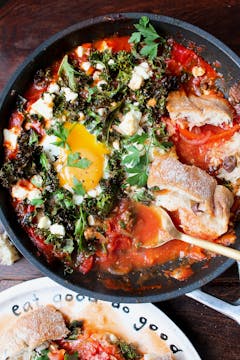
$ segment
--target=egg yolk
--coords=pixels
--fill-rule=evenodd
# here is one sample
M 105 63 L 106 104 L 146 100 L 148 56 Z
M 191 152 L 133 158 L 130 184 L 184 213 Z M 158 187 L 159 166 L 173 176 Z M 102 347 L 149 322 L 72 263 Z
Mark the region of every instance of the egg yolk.
M 85 190 L 88 191 L 96 187 L 103 176 L 104 168 L 104 155 L 110 153 L 104 144 L 97 141 L 95 135 L 89 133 L 85 127 L 81 124 L 65 123 L 64 127 L 68 130 L 67 147 L 61 149 L 59 157 L 55 163 L 55 167 L 57 171 L 60 183 L 60 186 L 69 186 L 74 188 L 74 178 L 81 182 Z M 68 162 L 69 156 L 77 155 L 81 159 L 87 159 L 88 161 L 89 165 L 84 168 L 73 166 L 69 166 Z

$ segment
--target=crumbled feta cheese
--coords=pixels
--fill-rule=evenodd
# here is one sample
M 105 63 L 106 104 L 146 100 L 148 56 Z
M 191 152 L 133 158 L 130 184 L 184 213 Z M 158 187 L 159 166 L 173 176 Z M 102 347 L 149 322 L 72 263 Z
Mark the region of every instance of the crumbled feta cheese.
M 4 141 L 4 145 L 8 148 L 12 150 L 15 150 L 17 146 L 17 140 L 19 133 L 19 129 L 15 127 L 14 127 L 10 129 L 4 129 L 3 131 Z
M 29 201 L 31 201 L 35 199 L 41 199 L 42 195 L 40 190 L 38 189 L 34 189 L 28 192 L 28 196 L 27 197 Z
M 41 216 L 43 217 L 39 217 L 41 218 L 39 219 L 37 227 L 40 229 L 49 229 L 51 225 L 51 219 L 50 221 L 49 217 L 45 216 Z
M 101 90 L 102 90 L 102 86 L 105 85 L 107 85 L 107 82 L 104 80 L 102 80 L 97 83 L 97 87 Z
M 84 198 L 82 195 L 80 195 L 74 194 L 72 200 L 73 198 L 73 202 L 75 205 L 79 205 L 83 202 Z
M 194 66 L 192 69 L 192 73 L 194 77 L 199 77 L 204 75 L 205 73 L 205 69 L 199 66 Z
M 46 119 L 51 120 L 53 116 L 53 100 L 54 96 L 53 94 L 45 93 L 44 92 L 43 97 L 40 98 L 35 102 L 31 105 L 30 113 L 33 114 L 37 114 L 44 117 Z
M 84 54 L 84 48 L 82 46 L 78 46 L 76 50 L 76 53 L 78 57 L 82 57 Z
M 138 130 L 139 129 L 139 125 L 142 115 L 141 111 L 131 110 L 129 112 L 124 115 L 121 122 L 117 128 L 117 129 L 120 133 L 124 135 L 131 136 L 135 134 Z
M 105 116 L 107 112 L 106 108 L 101 108 L 97 109 L 98 116 L 99 114 L 101 117 Z
M 50 230 L 51 234 L 57 235 L 60 236 L 65 236 L 65 229 L 63 225 L 56 223 L 50 226 Z
M 11 193 L 12 197 L 17 199 L 20 200 L 28 199 L 30 201 L 34 199 L 40 199 L 41 197 L 41 192 L 40 190 L 35 188 L 30 190 L 29 190 L 25 187 L 17 184 L 12 187 L 12 191 Z
M 54 135 L 45 135 L 41 141 L 40 144 L 43 148 L 44 152 L 47 153 L 51 160 L 55 160 L 54 157 L 58 157 L 60 153 L 61 149 L 57 146 L 53 144 L 59 140 L 59 138 Z
M 105 68 L 104 64 L 98 63 L 96 65 L 96 69 L 100 71 L 103 71 Z
M 93 189 L 88 191 L 88 195 L 91 197 L 96 197 L 101 194 L 102 190 L 101 186 L 99 185 L 98 185 Z
M 148 63 L 146 62 L 144 62 L 139 65 L 135 67 L 134 68 L 134 72 L 138 74 L 138 75 L 143 77 L 144 81 L 145 80 L 149 79 L 152 75 L 152 72 L 150 68 Z
M 27 198 L 28 194 L 29 191 L 24 187 L 21 186 L 17 184 L 13 186 L 12 189 L 11 193 L 12 197 L 17 199 L 18 200 L 23 200 Z
M 56 83 L 51 83 L 48 87 L 48 89 L 47 89 L 50 94 L 54 93 L 57 94 L 59 93 L 60 89 L 59 85 Z
M 101 72 L 100 71 L 96 71 L 94 72 L 92 78 L 93 76 L 93 80 L 99 80 L 100 78 Z
M 133 70 L 131 79 L 128 85 L 131 90 L 139 90 L 142 85 L 144 81 L 145 80 L 149 79 L 152 75 L 153 74 L 149 65 L 147 62 L 144 62 L 140 64 L 136 66 L 135 66 Z
M 140 89 L 143 84 L 144 80 L 143 77 L 134 72 L 133 72 L 130 82 L 128 83 L 128 87 L 132 90 L 134 91 Z
M 81 65 L 82 70 L 84 70 L 86 72 L 90 69 L 91 65 L 91 63 L 89 62 L 83 62 Z
M 17 251 L 14 247 L 10 242 L 6 233 L 6 232 L 0 234 L 0 264 L 3 265 L 12 265 L 13 263 L 19 259 L 19 255 Z
M 115 64 L 115 61 L 112 59 L 111 58 L 108 62 L 109 67 L 110 66 Z
M 95 220 L 93 215 L 89 215 L 88 218 L 88 223 L 90 226 L 94 226 L 95 224 Z
M 30 179 L 32 180 L 30 180 L 33 185 L 37 187 L 41 187 L 43 183 L 43 179 L 41 175 L 35 175 Z
M 61 91 L 63 92 L 66 99 L 66 101 L 71 102 L 72 102 L 77 99 L 78 95 L 77 93 L 72 91 L 70 88 L 66 87 L 62 87 Z

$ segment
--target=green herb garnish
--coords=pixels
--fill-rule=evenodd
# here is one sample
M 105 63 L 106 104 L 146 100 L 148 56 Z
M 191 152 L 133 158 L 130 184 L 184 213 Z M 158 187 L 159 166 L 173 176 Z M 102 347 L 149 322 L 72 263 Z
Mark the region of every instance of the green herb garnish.
M 44 202 L 43 199 L 33 199 L 30 201 L 31 205 L 36 206 L 41 206 L 43 203 Z
M 71 167 L 75 167 L 79 168 L 84 169 L 88 168 L 91 164 L 92 162 L 86 158 L 81 158 L 80 154 L 79 152 L 75 152 L 68 155 L 67 162 L 67 166 Z
M 58 129 L 54 129 L 53 132 L 54 135 L 59 138 L 59 140 L 55 142 L 52 143 L 52 144 L 60 147 L 65 148 L 68 150 L 72 150 L 71 149 L 67 141 L 69 135 L 72 128 L 71 129 L 67 129 L 63 124 L 59 124 L 57 128 Z
M 138 24 L 134 24 L 134 27 L 139 31 L 133 33 L 130 38 L 129 41 L 131 43 L 137 44 L 141 42 L 141 39 L 144 45 L 141 49 L 140 51 L 140 55 L 150 57 L 148 58 L 152 60 L 157 57 L 158 49 L 159 44 L 165 44 L 166 40 L 159 35 L 149 21 L 149 18 L 145 16 L 142 16 Z M 158 42 L 155 41 L 158 40 Z
M 83 186 L 82 182 L 81 182 L 76 178 L 74 176 L 73 181 L 74 186 L 73 188 L 74 192 L 78 195 L 84 196 L 86 192 Z
M 63 72 L 66 77 L 67 78 L 69 87 L 74 91 L 77 91 L 77 86 L 76 82 L 75 75 L 80 75 L 80 73 L 74 69 L 72 65 L 68 63 L 68 55 L 65 55 L 61 63 L 58 71 L 58 75 L 61 75 Z

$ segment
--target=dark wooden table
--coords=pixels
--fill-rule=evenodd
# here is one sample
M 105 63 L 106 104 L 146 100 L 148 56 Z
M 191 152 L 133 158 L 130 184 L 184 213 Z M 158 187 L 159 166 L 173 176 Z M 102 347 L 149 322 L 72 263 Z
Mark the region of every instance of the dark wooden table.
M 0 91 L 3 88 L 10 76 L 27 55 L 44 40 L 58 31 L 83 19 L 112 12 L 141 11 L 152 12 L 175 17 L 192 23 L 211 33 L 227 44 L 233 50 L 240 56 L 240 0 L 210 0 L 199 1 L 195 0 L 130 0 L 91 0 L 87 1 L 79 0 L 50 0 L 46 1 L 20 0 L 0 1 Z M 177 299 L 157 304 L 185 333 L 193 343 L 203 360 L 240 360 L 240 328 L 235 322 L 216 312 L 184 296 L 183 296 Z M 25 260 L 22 259 L 13 266 L 9 267 L 0 266 L 0 291 L 19 283 L 30 279 L 40 277 L 41 273 Z M 233 266 L 220 277 L 206 286 L 205 290 L 223 299 L 232 301 L 240 297 L 240 289 L 236 266 Z

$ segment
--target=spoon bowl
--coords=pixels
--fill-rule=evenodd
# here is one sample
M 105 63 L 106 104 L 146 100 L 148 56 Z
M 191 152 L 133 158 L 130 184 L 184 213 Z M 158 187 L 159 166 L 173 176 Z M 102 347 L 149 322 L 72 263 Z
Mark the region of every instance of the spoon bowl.
M 159 247 L 174 239 L 180 240 L 196 246 L 198 246 L 206 250 L 234 259 L 238 261 L 240 260 L 240 251 L 217 243 L 197 238 L 194 237 L 181 232 L 174 225 L 170 216 L 163 208 L 159 207 L 153 207 L 153 209 L 159 218 L 161 224 L 161 228 L 159 229 L 158 236 L 141 242 L 141 247 L 146 248 L 154 248 Z

